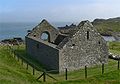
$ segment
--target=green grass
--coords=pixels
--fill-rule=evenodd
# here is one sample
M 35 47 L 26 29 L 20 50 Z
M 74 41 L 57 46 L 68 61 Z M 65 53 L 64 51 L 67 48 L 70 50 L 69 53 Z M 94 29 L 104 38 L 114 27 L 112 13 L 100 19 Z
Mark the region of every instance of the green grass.
M 58 74 L 49 74 L 58 80 L 58 81 L 51 79 L 47 76 L 47 82 L 44 83 L 47 84 L 120 84 L 120 70 L 117 70 L 117 61 L 111 60 L 109 58 L 109 60 L 108 64 L 105 64 L 105 72 L 102 76 L 101 69 L 101 65 L 97 65 L 93 67 L 88 67 L 88 77 L 86 80 L 84 74 L 84 69 L 81 69 L 76 71 L 68 72 L 68 79 L 66 82 L 65 79 L 64 73 Z M 41 74 L 43 72 L 35 71 L 35 75 L 32 75 L 32 68 L 30 67 L 28 68 L 30 69 L 26 70 L 26 66 L 25 62 L 24 65 L 21 65 L 21 61 L 18 62 L 17 59 L 12 56 L 5 46 L 0 46 L 0 84 L 43 84 L 42 79 L 38 80 L 36 80 Z M 112 53 L 119 54 L 120 56 L 120 52 L 119 47 L 120 43 L 118 42 L 119 43 L 110 42 L 109 44 L 109 48 Z M 25 56 L 25 48 L 24 46 L 20 46 L 18 50 L 17 47 L 13 47 L 22 55 Z M 36 64 L 38 64 L 39 63 L 35 60 L 31 60 L 31 58 L 29 58 L 27 59 Z M 42 65 L 37 65 L 40 66 Z
M 111 35 L 111 33 L 116 32 L 120 32 L 120 21 L 116 22 L 117 21 L 101 21 L 99 22 L 94 22 L 94 24 L 92 24 L 96 27 L 94 28 L 98 28 L 97 29 L 101 34 L 106 35 Z
M 120 55 L 120 42 L 109 42 L 109 51 L 113 53 L 113 54 Z
M 7 47 L 1 46 L 0 47 L 0 84 L 40 84 L 40 81 L 36 81 L 36 79 L 33 75 L 32 77 L 32 73 L 29 71 L 28 71 L 24 68 L 23 67 L 20 63 L 21 62 L 17 62 L 11 55 L 6 48 Z

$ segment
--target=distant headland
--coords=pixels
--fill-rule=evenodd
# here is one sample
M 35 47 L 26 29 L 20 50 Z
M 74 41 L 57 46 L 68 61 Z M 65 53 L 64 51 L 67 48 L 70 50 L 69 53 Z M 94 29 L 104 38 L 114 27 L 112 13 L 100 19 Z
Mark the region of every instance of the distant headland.
M 116 17 L 116 18 L 102 19 L 96 19 L 92 22 L 93 24 L 97 29 L 100 34 L 104 36 L 112 36 L 114 32 L 115 33 L 118 32 L 116 33 L 120 32 L 120 17 Z

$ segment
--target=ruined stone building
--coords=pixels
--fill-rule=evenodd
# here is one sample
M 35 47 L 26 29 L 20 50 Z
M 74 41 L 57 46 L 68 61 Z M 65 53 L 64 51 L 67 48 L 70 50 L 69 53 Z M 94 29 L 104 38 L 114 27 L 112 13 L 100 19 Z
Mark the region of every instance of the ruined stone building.
M 108 59 L 108 49 L 106 43 L 106 42 L 93 26 L 89 21 L 83 21 L 77 25 L 77 26 L 73 24 L 69 26 L 67 25 L 64 27 L 59 27 L 58 29 L 54 27 L 45 20 L 44 20 L 39 24 L 30 32 L 28 34 L 26 37 L 26 48 L 27 52 L 32 58 L 37 60 L 47 68 L 47 70 L 57 70 L 60 72 L 65 70 L 66 67 L 69 71 L 70 71 L 79 69 L 85 66 L 90 66 L 103 63 L 106 63 Z M 47 38 L 43 39 L 43 37 L 42 37 L 45 33 Z

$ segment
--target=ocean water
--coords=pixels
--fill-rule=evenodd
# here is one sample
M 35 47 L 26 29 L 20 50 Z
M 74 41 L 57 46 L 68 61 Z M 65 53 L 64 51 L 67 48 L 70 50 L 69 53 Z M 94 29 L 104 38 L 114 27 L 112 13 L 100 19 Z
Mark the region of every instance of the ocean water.
M 35 24 L 36 23 L 0 23 L 0 40 L 7 39 L 15 37 L 19 37 L 24 38 L 27 33 L 27 30 L 32 29 L 33 26 L 34 28 Z
M 32 23 L 26 22 L 22 23 L 24 22 L 18 22 L 20 23 L 14 22 L 16 23 L 0 23 L 0 40 L 12 38 L 16 37 L 20 37 L 24 39 L 25 37 L 26 34 L 27 36 L 27 30 L 32 30 L 33 28 L 34 27 L 38 24 L 40 23 Z M 57 27 L 64 26 L 67 24 L 69 25 L 72 23 L 68 22 L 52 22 L 51 24 L 57 28 Z
M 21 22 L 17 23 L 16 22 L 14 23 L 0 23 L 0 41 L 4 39 L 8 39 L 16 37 L 21 37 L 23 40 L 25 37 L 26 34 L 27 36 L 27 30 L 31 30 L 38 24 L 40 23 L 34 23 L 36 22 L 32 23 L 24 22 L 25 23 Z M 72 23 L 70 22 L 54 22 L 50 23 L 56 28 L 59 27 L 67 25 L 65 24 L 69 25 Z M 107 36 L 102 37 L 107 41 L 114 41 L 115 40 L 114 37 L 110 36 L 109 37 Z

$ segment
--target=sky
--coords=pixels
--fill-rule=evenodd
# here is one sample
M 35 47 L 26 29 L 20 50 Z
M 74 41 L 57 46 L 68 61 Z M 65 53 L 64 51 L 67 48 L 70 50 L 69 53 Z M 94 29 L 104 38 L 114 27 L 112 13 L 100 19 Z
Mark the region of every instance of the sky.
M 43 20 L 41 19 L 45 19 L 49 21 L 56 22 L 78 22 L 84 20 L 88 20 L 92 21 L 97 18 L 110 18 L 119 17 L 120 15 L 120 0 L 0 0 L 0 22 L 37 22 Z

